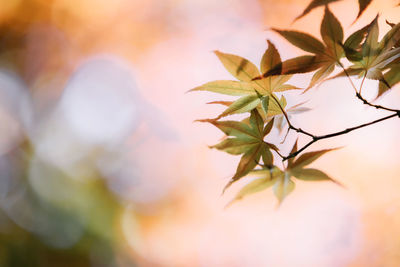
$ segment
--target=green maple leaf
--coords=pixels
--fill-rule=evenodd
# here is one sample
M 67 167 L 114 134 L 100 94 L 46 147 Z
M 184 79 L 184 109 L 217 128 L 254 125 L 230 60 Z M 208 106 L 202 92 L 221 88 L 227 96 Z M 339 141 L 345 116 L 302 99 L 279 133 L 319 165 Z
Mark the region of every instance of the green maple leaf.
M 344 56 L 344 51 L 342 47 L 343 37 L 343 30 L 341 25 L 337 18 L 332 14 L 326 5 L 324 17 L 321 24 L 321 30 L 320 30 L 323 42 L 306 33 L 295 31 L 291 31 L 274 29 L 274 31 L 278 33 L 295 46 L 305 51 L 314 54 L 301 56 L 287 60 L 263 73 L 263 75 L 258 78 L 263 78 L 275 75 L 279 75 L 311 72 L 318 70 L 313 76 L 309 85 L 306 91 L 322 81 L 333 72 L 335 65 L 339 63 L 340 59 Z
M 400 43 L 400 23 L 393 25 L 391 30 L 387 32 L 380 42 L 378 40 L 379 32 L 378 19 L 378 15 L 370 24 L 351 35 L 344 44 L 344 49 L 346 52 L 346 56 L 353 64 L 344 71 L 334 77 L 344 76 L 348 74 L 380 81 L 378 97 L 390 89 L 394 85 L 400 81 L 400 75 L 398 75 L 400 52 L 399 41 Z
M 244 122 L 230 121 L 204 120 L 203 121 L 211 123 L 225 133 L 229 137 L 218 144 L 210 147 L 235 155 L 242 155 L 235 174 L 228 183 L 224 190 L 230 186 L 230 185 L 244 176 L 254 169 L 261 157 L 265 166 L 272 166 L 273 160 L 273 156 L 270 149 L 277 150 L 276 146 L 265 141 L 264 142 L 264 137 L 271 131 L 274 121 L 272 120 L 264 126 L 264 121 L 256 109 L 251 111 L 251 115 L 249 119 L 249 124 Z

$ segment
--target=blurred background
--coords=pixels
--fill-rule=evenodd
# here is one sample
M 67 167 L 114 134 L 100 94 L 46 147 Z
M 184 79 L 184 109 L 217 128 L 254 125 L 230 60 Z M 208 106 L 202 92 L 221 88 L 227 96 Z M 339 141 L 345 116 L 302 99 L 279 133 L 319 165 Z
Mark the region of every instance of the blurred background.
M 221 190 L 233 174 L 239 158 L 207 148 L 223 136 L 218 130 L 207 124 L 193 123 L 194 119 L 215 117 L 223 108 L 204 103 L 222 98 L 211 93 L 184 93 L 190 89 L 212 80 L 232 79 L 211 51 L 218 50 L 243 56 L 258 64 L 267 46 L 267 37 L 276 44 L 284 60 L 302 53 L 267 29 L 272 27 L 303 30 L 318 37 L 323 10 L 318 8 L 296 23 L 291 22 L 308 4 L 309 0 L 113 0 L 1 0 L 0 21 L 0 266 L 317 266 L 400 266 L 400 154 L 400 122 L 395 119 L 336 138 L 316 143 L 311 149 L 345 146 L 313 163 L 346 186 L 341 188 L 333 184 L 297 182 L 296 189 L 279 208 L 270 190 L 248 197 L 227 209 L 223 208 L 246 181 L 239 181 L 221 198 Z M 311 111 L 293 117 L 294 124 L 317 134 L 329 133 L 381 117 L 385 114 L 362 105 L 354 96 L 348 80 L 340 79 L 328 82 L 304 95 L 297 92 L 285 93 L 290 107 L 306 100 Z M 382 33 L 389 29 L 383 19 L 398 23 L 398 11 L 393 0 L 375 0 L 359 20 L 353 24 L 358 8 L 358 1 L 344 0 L 331 5 L 331 9 L 340 20 L 347 34 L 362 27 L 380 12 Z M 400 109 L 400 91 L 396 88 L 376 102 Z M 376 95 L 377 82 L 368 81 L 363 92 L 370 99 Z M 292 84 L 306 86 L 311 76 L 303 75 L 293 79 Z M 288 152 L 296 137 L 292 132 L 282 150 Z M 283 138 L 275 129 L 268 141 L 279 143 Z

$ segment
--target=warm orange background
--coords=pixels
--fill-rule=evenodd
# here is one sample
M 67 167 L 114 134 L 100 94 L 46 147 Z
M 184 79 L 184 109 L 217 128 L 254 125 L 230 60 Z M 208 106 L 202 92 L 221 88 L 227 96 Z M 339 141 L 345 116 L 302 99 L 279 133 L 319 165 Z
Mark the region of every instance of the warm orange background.
M 119 168 L 136 173 L 138 181 L 124 180 L 121 201 L 124 208 L 115 230 L 127 244 L 126 248 L 139 265 L 150 266 L 400 266 L 400 138 L 400 123 L 394 119 L 336 138 L 319 142 L 309 149 L 344 146 L 313 163 L 346 186 L 341 188 L 333 184 L 297 182 L 295 190 L 278 210 L 271 190 L 249 197 L 225 210 L 224 206 L 246 181 L 237 182 L 224 196 L 220 196 L 221 190 L 235 170 L 238 158 L 207 148 L 219 140 L 222 134 L 208 124 L 193 123 L 194 119 L 214 117 L 222 108 L 204 103 L 222 99 L 219 95 L 204 92 L 184 94 L 190 89 L 208 81 L 231 78 L 211 51 L 218 50 L 243 56 L 258 64 L 266 47 L 266 38 L 275 42 L 284 60 L 302 53 L 267 29 L 273 27 L 300 30 L 319 36 L 319 26 L 322 16 L 322 8 L 318 8 L 296 23 L 290 23 L 307 5 L 309 1 L 235 0 L 83 0 L 1 0 L 0 22 L 12 25 L 6 34 L 31 33 L 29 48 L 22 53 L 22 75 L 37 99 L 39 107 L 55 103 L 62 98 L 63 87 L 83 61 L 102 55 L 119 61 L 131 71 L 141 97 L 133 101 L 145 103 L 140 121 L 125 141 L 124 160 Z M 365 107 L 356 99 L 348 81 L 344 78 L 328 82 L 304 95 L 294 92 L 285 93 L 290 107 L 307 99 L 307 106 L 314 110 L 292 118 L 295 125 L 314 133 L 323 134 L 346 128 L 384 116 L 385 112 Z M 357 1 L 345 0 L 331 5 L 331 9 L 341 21 L 347 35 L 367 23 L 379 12 L 381 17 L 382 32 L 389 30 L 383 19 L 397 22 L 399 9 L 392 0 L 375 0 L 356 23 L 352 24 L 358 9 Z M 400 94 L 397 87 L 378 102 L 396 108 L 400 108 Z M 363 91 L 369 100 L 376 94 L 377 82 L 368 81 Z M 311 76 L 305 75 L 293 79 L 296 85 L 305 86 Z M 288 151 L 296 136 L 292 132 L 282 150 Z M 279 143 L 283 137 L 274 132 L 268 141 Z M 305 143 L 308 139 L 301 137 L 300 142 Z M 52 82 L 62 86 L 48 86 Z

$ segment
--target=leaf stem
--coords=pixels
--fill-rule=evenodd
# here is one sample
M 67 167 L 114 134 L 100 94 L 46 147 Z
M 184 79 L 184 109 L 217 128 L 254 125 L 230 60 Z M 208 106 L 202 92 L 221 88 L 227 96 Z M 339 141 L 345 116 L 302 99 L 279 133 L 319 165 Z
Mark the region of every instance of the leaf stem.
M 313 138 L 315 137 L 314 135 L 308 132 L 294 126 L 291 123 L 286 112 L 285 112 L 278 99 L 272 94 L 271 95 L 272 99 L 275 101 L 283 114 L 288 124 L 289 128 L 289 130 L 291 129 L 299 133 L 301 133 L 309 136 Z
M 283 162 L 298 155 L 299 154 L 314 143 L 320 140 L 330 138 L 337 136 L 343 135 L 358 129 L 384 121 L 392 118 L 396 116 L 400 118 L 400 111 L 396 111 L 395 113 L 381 118 L 370 122 L 366 123 L 337 132 L 336 132 L 329 134 L 318 136 L 314 136 L 314 138 L 300 149 L 294 152 L 283 158 Z

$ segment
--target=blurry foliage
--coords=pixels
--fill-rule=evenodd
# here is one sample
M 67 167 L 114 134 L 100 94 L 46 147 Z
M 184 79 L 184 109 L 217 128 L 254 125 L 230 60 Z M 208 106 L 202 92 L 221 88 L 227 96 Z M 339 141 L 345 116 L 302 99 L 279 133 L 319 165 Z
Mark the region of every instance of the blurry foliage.
M 321 22 L 320 32 L 323 42 L 306 33 L 296 31 L 272 29 L 293 45 L 308 53 L 308 54 L 282 61 L 278 51 L 272 43 L 268 40 L 268 48 L 262 57 L 259 70 L 254 64 L 242 57 L 217 51 L 215 52 L 226 69 L 238 80 L 228 80 L 209 82 L 190 91 L 205 91 L 234 96 L 241 96 L 235 101 L 216 101 L 212 102 L 228 106 L 220 115 L 213 119 L 203 119 L 198 121 L 211 123 L 225 133 L 226 137 L 222 142 L 211 147 L 235 155 L 242 155 L 235 174 L 228 183 L 224 190 L 233 183 L 245 177 L 257 177 L 240 190 L 233 201 L 271 187 L 280 204 L 294 189 L 296 179 L 306 181 L 331 181 L 338 183 L 321 170 L 305 167 L 332 149 L 302 153 L 310 146 L 320 140 L 335 137 L 391 118 L 400 117 L 400 110 L 373 104 L 362 97 L 362 88 L 365 79 L 379 80 L 379 97 L 400 82 L 400 24 L 386 22 L 392 27 L 379 42 L 379 37 L 378 15 L 371 23 L 351 34 L 345 40 L 343 29 L 339 21 L 329 9 L 328 4 L 338 0 L 314 0 L 297 19 L 302 17 L 318 6 L 325 6 L 324 16 Z M 315 135 L 293 125 L 290 120 L 289 116 L 309 109 L 298 107 L 305 103 L 300 103 L 291 108 L 286 108 L 286 101 L 283 95 L 279 98 L 277 94 L 290 90 L 299 90 L 297 86 L 285 84 L 293 75 L 314 72 L 308 87 L 304 89 L 303 93 L 327 80 L 347 76 L 357 98 L 367 105 L 380 110 L 389 111 L 390 115 L 381 118 L 377 120 L 325 135 Z M 299 149 L 296 141 L 291 152 L 285 155 L 278 149 L 285 141 L 290 130 L 312 139 Z M 272 129 L 273 124 L 281 133 L 284 128 L 288 130 L 282 143 L 273 144 L 265 141 Z M 241 121 L 230 120 L 224 121 L 219 119 L 234 114 L 250 114 L 250 117 Z M 358 0 L 360 8 L 357 18 L 362 14 L 371 1 Z M 355 76 L 362 80 L 360 88 L 356 88 L 350 76 Z M 282 160 L 283 170 L 277 166 L 278 160 L 273 158 L 274 153 Z M 336 68 L 342 69 L 341 73 L 331 76 Z

